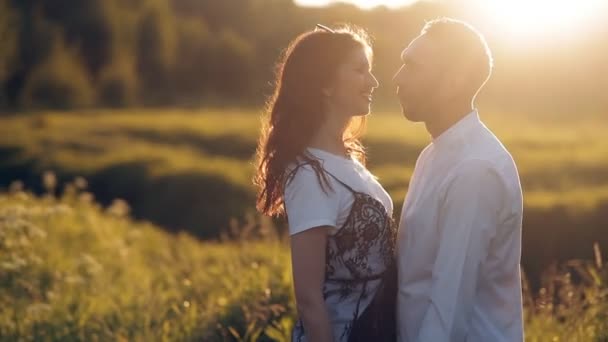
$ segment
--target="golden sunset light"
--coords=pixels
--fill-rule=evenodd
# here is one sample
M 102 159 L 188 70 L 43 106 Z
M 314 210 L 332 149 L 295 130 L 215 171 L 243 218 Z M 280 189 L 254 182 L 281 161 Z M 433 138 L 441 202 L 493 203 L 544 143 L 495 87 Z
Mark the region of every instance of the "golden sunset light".
M 411 4 L 420 1 L 418 0 L 343 0 L 339 1 L 333 0 L 297 0 L 295 1 L 298 5 L 305 6 L 318 6 L 318 7 L 330 5 L 336 3 L 347 3 L 355 5 L 363 9 L 370 9 L 379 6 L 385 6 L 391 8 L 395 8 Z
M 0 309 L 0 342 L 25 341 L 288 341 L 608 341 L 608 43 L 608 0 L 0 0 Z
M 480 17 L 492 23 L 496 29 L 517 37 L 528 35 L 533 36 L 540 35 L 553 35 L 559 32 L 576 32 L 578 27 L 585 27 L 587 22 L 596 19 L 600 11 L 606 7 L 604 0 L 532 0 L 475 0 L 474 5 Z
M 518 39 L 525 36 L 534 37 L 579 31 L 576 27 L 585 27 L 588 20 L 597 20 L 600 12 L 608 10 L 607 1 L 601 0 L 469 0 L 456 2 L 447 0 L 312 0 L 294 0 L 297 5 L 308 7 L 323 7 L 334 4 L 341 3 L 352 4 L 362 9 L 372 9 L 379 6 L 385 6 L 389 8 L 397 8 L 425 1 L 441 4 L 452 5 L 467 12 L 485 22 L 495 30 Z

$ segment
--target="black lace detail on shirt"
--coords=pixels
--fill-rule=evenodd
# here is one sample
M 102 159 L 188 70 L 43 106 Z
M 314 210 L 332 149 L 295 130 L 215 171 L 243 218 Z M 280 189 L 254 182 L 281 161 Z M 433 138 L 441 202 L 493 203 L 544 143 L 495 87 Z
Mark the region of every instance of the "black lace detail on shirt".
M 384 270 L 373 269 L 370 263 L 370 258 L 381 258 L 383 264 L 387 265 L 393 261 L 395 256 L 395 250 L 396 230 L 393 221 L 382 204 L 376 199 L 365 193 L 352 191 L 355 198 L 349 215 L 344 224 L 335 235 L 329 237 L 326 261 L 326 280 L 364 280 L 379 276 Z M 342 275 L 337 275 L 335 271 L 336 264 L 343 264 L 350 272 L 350 276 L 346 278 Z M 376 247 L 378 251 L 371 251 Z

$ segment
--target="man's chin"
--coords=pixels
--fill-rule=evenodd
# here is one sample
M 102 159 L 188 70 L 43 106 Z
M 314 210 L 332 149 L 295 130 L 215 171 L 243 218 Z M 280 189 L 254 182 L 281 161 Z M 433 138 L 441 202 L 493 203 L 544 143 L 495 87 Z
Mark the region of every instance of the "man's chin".
M 411 121 L 412 119 L 411 112 L 404 103 L 403 101 L 400 101 L 401 110 L 402 114 L 406 119 Z
M 411 111 L 409 111 L 404 107 L 402 105 L 402 115 L 408 120 L 413 122 L 417 122 L 420 121 L 416 119 L 415 115 L 413 115 Z

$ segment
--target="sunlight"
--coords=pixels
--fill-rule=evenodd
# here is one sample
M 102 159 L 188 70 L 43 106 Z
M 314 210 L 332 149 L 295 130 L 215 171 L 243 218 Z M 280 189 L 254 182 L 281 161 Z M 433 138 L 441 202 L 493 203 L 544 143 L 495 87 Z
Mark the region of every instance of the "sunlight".
M 586 21 L 593 18 L 605 4 L 605 0 L 477 0 L 477 5 L 481 12 L 480 14 L 493 23 L 500 30 L 519 37 L 530 35 L 563 33 L 576 30 L 577 26 L 585 26 Z
M 391 8 L 396 8 L 414 3 L 419 0 L 294 0 L 298 5 L 305 6 L 312 6 L 317 7 L 330 5 L 330 4 L 342 2 L 343 3 L 349 3 L 357 6 L 363 9 L 371 9 L 378 6 L 385 6 Z
M 467 8 L 473 11 L 497 30 L 501 31 L 518 39 L 528 36 L 566 34 L 579 31 L 576 27 L 584 27 L 587 21 L 599 19 L 598 13 L 608 10 L 608 0 L 433 0 L 440 2 L 452 2 L 460 7 Z M 296 4 L 303 6 L 322 7 L 337 3 L 349 3 L 364 9 L 370 9 L 380 6 L 385 6 L 393 9 L 413 4 L 420 1 L 434 1 L 432 0 L 295 0 Z

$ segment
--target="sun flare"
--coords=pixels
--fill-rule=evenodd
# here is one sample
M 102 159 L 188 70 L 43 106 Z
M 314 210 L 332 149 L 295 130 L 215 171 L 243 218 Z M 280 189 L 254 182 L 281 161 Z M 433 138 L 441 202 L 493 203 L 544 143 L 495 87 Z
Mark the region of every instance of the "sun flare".
M 305 6 L 326 6 L 335 3 L 340 2 L 353 4 L 357 6 L 362 9 L 370 9 L 374 8 L 378 6 L 385 6 L 391 8 L 396 8 L 418 2 L 420 0 L 294 0 L 297 4 Z
M 325 6 L 340 2 L 353 4 L 363 9 L 370 9 L 379 6 L 385 6 L 391 8 L 396 8 L 420 2 L 430 1 L 441 2 L 476 12 L 476 15 L 486 21 L 497 30 L 501 31 L 519 38 L 526 36 L 551 35 L 578 31 L 577 27 L 585 26 L 588 20 L 599 20 L 599 14 L 608 11 L 608 0 L 294 0 L 298 4 L 304 6 Z
M 549 35 L 566 32 L 574 32 L 578 26 L 584 26 L 588 20 L 594 19 L 601 10 L 606 7 L 606 0 L 477 0 L 481 15 L 491 22 L 498 29 L 517 36 L 545 34 Z

